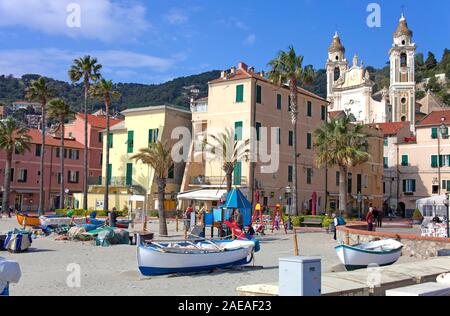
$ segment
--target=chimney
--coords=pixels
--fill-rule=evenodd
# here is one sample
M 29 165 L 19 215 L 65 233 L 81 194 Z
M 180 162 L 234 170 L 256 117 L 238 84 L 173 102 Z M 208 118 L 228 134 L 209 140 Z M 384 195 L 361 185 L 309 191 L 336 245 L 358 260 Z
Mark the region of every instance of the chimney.
M 246 64 L 242 62 L 240 62 L 238 66 L 238 68 L 243 70 L 247 71 L 248 67 L 247 64 Z
M 226 76 L 226 71 L 222 71 L 221 73 L 221 77 L 223 80 Z
M 236 67 L 232 66 L 230 70 L 230 74 L 234 75 L 236 72 Z
M 253 66 L 248 69 L 248 70 L 250 73 L 254 73 L 255 72 L 255 68 Z

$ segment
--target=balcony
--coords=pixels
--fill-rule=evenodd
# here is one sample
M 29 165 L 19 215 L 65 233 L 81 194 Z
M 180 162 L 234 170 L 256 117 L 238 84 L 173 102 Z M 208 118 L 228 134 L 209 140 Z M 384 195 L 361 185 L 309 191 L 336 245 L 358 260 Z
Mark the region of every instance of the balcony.
M 193 186 L 220 186 L 225 187 L 226 185 L 226 178 L 225 176 L 221 177 L 219 176 L 213 177 L 197 176 L 195 177 L 191 177 L 190 180 L 190 185 Z M 247 186 L 248 182 L 247 177 L 241 177 L 240 185 L 239 183 L 238 186 Z M 235 185 L 233 181 L 232 185 Z
M 208 104 L 202 103 L 200 103 L 195 105 L 190 109 L 192 109 L 192 113 L 204 113 L 208 112 Z
M 131 185 L 126 177 L 112 177 L 110 180 L 110 187 L 114 187 L 131 188 L 136 192 L 144 194 L 145 192 L 145 188 L 143 188 L 141 184 L 133 180 L 132 180 Z M 104 187 L 104 186 L 106 182 L 106 177 L 92 177 L 88 178 L 88 185 L 94 187 Z

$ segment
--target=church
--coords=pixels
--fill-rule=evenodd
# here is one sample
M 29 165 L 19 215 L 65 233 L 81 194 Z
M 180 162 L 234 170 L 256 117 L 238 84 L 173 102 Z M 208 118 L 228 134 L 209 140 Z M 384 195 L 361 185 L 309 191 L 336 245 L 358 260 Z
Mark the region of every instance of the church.
M 415 79 L 415 59 L 416 45 L 412 42 L 413 33 L 408 27 L 406 19 L 402 13 L 397 29 L 393 35 L 393 43 L 389 52 L 390 60 L 390 86 L 384 88 L 380 91 L 373 93 L 374 82 L 370 79 L 370 75 L 363 63 L 358 61 L 358 57 L 355 53 L 351 67 L 345 55 L 346 50 L 337 31 L 334 36 L 331 45 L 328 50 L 328 59 L 326 64 L 327 76 L 327 98 L 330 103 L 329 112 L 341 112 L 352 113 L 360 123 L 367 124 L 393 122 L 411 122 L 411 131 L 413 131 L 416 120 L 415 114 L 417 109 L 415 97 L 416 84 Z

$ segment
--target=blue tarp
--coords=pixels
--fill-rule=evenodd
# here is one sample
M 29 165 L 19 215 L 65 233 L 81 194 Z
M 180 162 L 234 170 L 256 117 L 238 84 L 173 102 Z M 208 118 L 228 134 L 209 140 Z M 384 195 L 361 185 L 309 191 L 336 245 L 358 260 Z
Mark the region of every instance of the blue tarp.
M 251 204 L 240 190 L 236 188 L 235 188 L 230 192 L 228 193 L 227 197 L 226 202 L 222 207 L 226 209 L 240 209 L 238 210 L 245 209 L 252 209 L 252 205 Z

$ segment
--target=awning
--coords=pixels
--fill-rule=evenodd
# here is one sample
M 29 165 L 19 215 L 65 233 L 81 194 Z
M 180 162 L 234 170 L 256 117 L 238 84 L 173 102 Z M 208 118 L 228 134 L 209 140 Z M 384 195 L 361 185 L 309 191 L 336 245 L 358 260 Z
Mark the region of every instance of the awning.
M 198 190 L 187 192 L 185 192 L 178 194 L 177 199 L 180 200 L 184 200 L 205 201 L 218 201 L 225 197 L 228 191 L 224 190 L 220 190 L 216 189 L 214 190 Z

